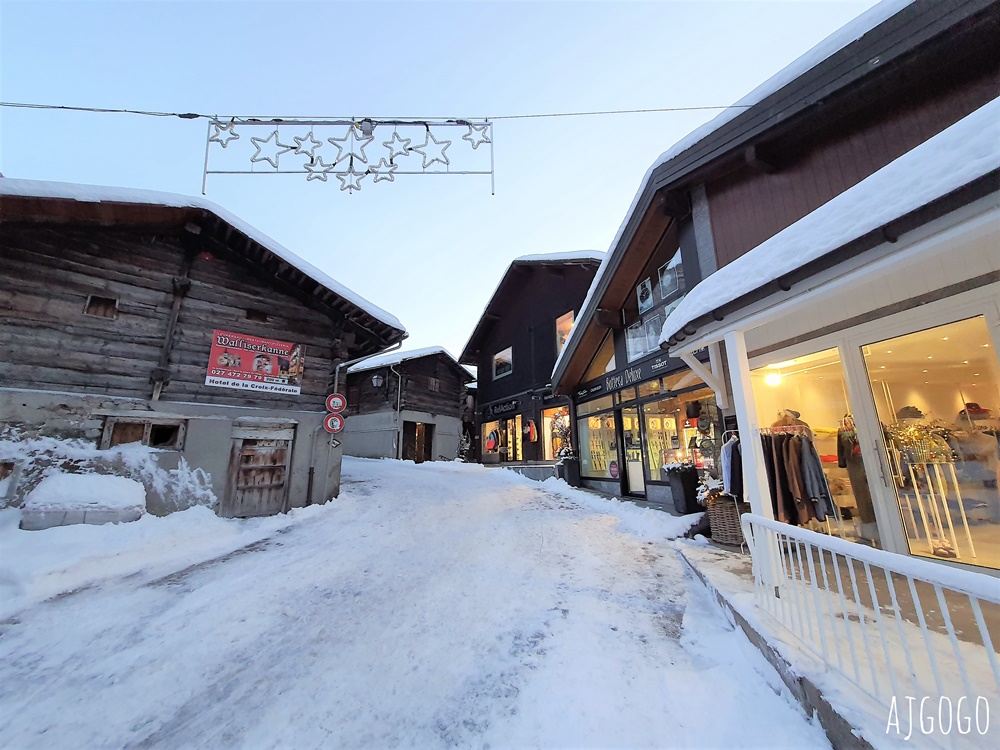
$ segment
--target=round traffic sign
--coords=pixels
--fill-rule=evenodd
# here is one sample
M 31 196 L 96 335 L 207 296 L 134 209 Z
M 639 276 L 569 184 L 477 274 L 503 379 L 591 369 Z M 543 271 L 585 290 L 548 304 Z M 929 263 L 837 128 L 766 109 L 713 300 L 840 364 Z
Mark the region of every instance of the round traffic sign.
M 337 433 L 343 430 L 345 425 L 345 419 L 340 413 L 331 413 L 326 416 L 323 421 L 323 425 L 326 431 L 330 433 Z
M 339 393 L 333 393 L 328 396 L 326 400 L 326 407 L 328 411 L 336 413 L 342 412 L 346 408 L 347 404 L 345 396 Z

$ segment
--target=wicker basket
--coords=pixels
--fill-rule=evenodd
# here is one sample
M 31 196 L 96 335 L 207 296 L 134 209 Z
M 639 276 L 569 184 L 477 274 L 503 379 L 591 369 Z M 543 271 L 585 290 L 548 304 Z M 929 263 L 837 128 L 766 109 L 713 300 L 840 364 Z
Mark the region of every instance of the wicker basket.
M 737 546 L 742 546 L 745 542 L 739 517 L 744 513 L 750 512 L 750 507 L 748 503 L 736 500 L 734 496 L 723 494 L 713 497 L 707 508 L 707 513 L 709 518 L 712 540 L 722 544 Z

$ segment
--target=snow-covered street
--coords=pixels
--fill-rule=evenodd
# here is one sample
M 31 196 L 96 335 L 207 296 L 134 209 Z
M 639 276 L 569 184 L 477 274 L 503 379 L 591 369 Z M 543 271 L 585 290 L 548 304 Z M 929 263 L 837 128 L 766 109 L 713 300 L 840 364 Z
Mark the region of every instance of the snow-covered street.
M 94 532 L 143 536 L 133 547 L 71 563 L 90 571 L 89 581 L 74 581 L 68 571 L 17 572 L 0 563 L 0 593 L 15 591 L 23 605 L 0 624 L 0 734 L 5 748 L 52 748 L 597 747 L 829 747 L 824 734 L 790 699 L 764 659 L 726 620 L 665 538 L 683 532 L 684 521 L 569 489 L 558 482 L 535 483 L 507 471 L 462 464 L 423 464 L 345 459 L 343 493 L 331 504 L 264 521 L 223 521 L 198 509 Z M 205 534 L 172 520 L 187 513 L 224 537 L 241 524 L 256 530 L 236 552 L 212 546 Z M 58 542 L 66 528 L 23 533 L 6 527 L 3 539 L 43 548 Z M 39 601 L 31 591 L 61 576 L 78 590 Z M 164 538 L 149 529 L 180 527 Z M 194 540 L 185 552 L 184 533 Z

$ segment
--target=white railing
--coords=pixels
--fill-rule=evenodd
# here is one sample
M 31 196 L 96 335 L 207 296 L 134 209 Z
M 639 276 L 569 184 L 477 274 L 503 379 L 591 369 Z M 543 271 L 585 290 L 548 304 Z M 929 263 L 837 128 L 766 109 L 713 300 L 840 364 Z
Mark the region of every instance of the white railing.
M 987 699 L 996 713 L 1000 694 L 1000 666 L 994 643 L 1000 644 L 1000 579 L 898 554 L 882 551 L 747 513 L 742 518 L 743 531 L 751 551 L 757 605 L 822 659 L 828 669 L 837 671 L 887 708 L 907 697 L 956 700 L 965 695 L 968 713 L 979 697 Z

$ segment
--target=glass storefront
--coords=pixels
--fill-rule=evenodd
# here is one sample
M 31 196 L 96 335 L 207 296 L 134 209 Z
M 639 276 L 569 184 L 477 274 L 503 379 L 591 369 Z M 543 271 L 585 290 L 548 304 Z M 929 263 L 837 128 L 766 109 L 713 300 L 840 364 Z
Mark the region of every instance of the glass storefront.
M 482 423 L 482 453 L 484 457 L 489 456 L 494 457 L 494 461 L 505 462 L 519 461 L 523 458 L 522 427 L 522 418 L 520 414 L 510 419 Z
M 1000 464 L 1000 368 L 984 317 L 979 316 L 873 343 L 861 349 L 883 435 L 903 528 L 910 553 L 1000 569 L 1000 492 L 997 481 Z
M 716 476 L 721 446 L 722 422 L 714 393 L 688 370 L 619 390 L 613 395 L 577 405 L 582 477 L 618 480 L 624 478 L 626 493 L 636 495 L 645 494 L 649 483 L 667 483 L 667 477 L 663 470 L 665 464 L 688 462 Z
M 613 401 L 611 395 L 577 406 L 577 414 L 578 436 L 581 466 L 581 477 L 618 479 L 619 471 Z
M 570 419 L 568 406 L 563 406 L 542 411 L 542 459 L 549 461 L 558 459 L 560 451 L 564 446 L 568 448 Z
M 833 348 L 796 358 L 772 363 L 751 371 L 751 380 L 761 434 L 772 509 L 776 519 L 875 546 L 880 546 L 872 496 L 866 474 L 845 383 L 844 369 L 837 349 Z

